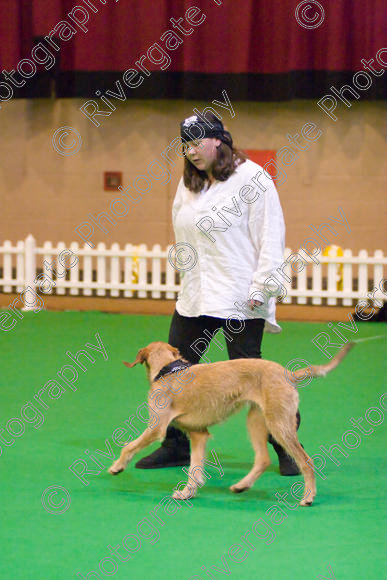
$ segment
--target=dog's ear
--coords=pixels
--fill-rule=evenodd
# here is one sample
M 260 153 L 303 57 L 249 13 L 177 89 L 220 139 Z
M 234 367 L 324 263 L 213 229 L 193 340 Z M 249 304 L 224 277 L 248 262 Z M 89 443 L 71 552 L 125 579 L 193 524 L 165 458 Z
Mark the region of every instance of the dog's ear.
M 172 346 L 168 344 L 168 347 L 171 352 L 176 356 L 181 356 L 180 352 L 177 348 L 173 347 Z
M 135 365 L 140 363 L 141 365 L 147 358 L 147 353 L 148 355 L 146 348 L 143 348 L 138 351 L 135 361 L 132 363 L 127 363 L 129 362 L 122 361 L 124 365 L 130 368 L 134 367 Z

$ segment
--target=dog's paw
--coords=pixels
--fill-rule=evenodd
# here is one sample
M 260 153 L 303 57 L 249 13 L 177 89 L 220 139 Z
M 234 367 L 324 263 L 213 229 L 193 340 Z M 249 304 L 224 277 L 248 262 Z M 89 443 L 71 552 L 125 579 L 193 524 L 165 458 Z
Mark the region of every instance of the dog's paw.
M 191 487 L 187 486 L 182 490 L 177 490 L 173 493 L 172 498 L 176 500 L 187 500 L 193 498 L 195 494 L 192 489 Z
M 125 468 L 117 461 L 112 464 L 112 466 L 108 469 L 108 473 L 112 475 L 116 475 L 124 471 Z
M 245 485 L 241 486 L 238 484 L 233 484 L 229 489 L 234 493 L 241 493 L 246 491 L 251 488 Z
M 303 507 L 308 507 L 312 505 L 313 504 L 313 500 L 309 499 L 304 499 L 298 504 Z

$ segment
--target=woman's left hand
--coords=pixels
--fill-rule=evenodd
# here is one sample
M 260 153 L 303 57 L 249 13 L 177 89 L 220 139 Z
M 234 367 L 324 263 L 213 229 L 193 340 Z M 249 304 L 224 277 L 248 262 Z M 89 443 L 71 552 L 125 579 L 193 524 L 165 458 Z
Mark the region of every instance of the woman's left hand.
M 250 310 L 254 310 L 255 307 L 258 307 L 263 305 L 263 302 L 261 302 L 257 300 L 249 300 L 248 303 Z

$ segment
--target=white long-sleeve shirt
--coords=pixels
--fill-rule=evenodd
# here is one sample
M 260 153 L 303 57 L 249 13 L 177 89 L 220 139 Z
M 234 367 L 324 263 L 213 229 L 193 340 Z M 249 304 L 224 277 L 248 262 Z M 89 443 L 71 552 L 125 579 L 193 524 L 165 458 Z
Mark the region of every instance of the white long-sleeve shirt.
M 184 271 L 180 270 L 182 285 L 176 305 L 176 310 L 180 315 L 191 317 L 206 315 L 225 319 L 234 317 L 241 319 L 263 318 L 266 322 L 264 330 L 275 333 L 282 332 L 275 319 L 275 295 L 279 293 L 277 285 L 269 286 L 265 282 L 283 263 L 285 230 L 282 210 L 273 180 L 265 176 L 262 168 L 249 159 L 238 166 L 235 172 L 224 182 L 214 182 L 209 188 L 197 193 L 189 191 L 180 180 L 173 204 L 172 215 L 176 244 L 180 244 L 182 261 L 195 266 Z M 262 292 L 265 297 L 264 304 L 252 311 L 246 306 L 249 299 L 262 300 Z

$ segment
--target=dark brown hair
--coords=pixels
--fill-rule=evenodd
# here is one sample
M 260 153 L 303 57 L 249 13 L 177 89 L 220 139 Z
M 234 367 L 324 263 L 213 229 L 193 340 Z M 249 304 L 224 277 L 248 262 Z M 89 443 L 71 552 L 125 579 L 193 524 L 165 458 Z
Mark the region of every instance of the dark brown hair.
M 235 171 L 238 166 L 246 161 L 247 155 L 242 151 L 234 147 L 231 135 L 228 131 L 224 131 L 224 140 L 217 148 L 216 158 L 212 166 L 212 175 L 218 181 L 226 181 Z M 197 193 L 201 191 L 208 180 L 207 173 L 196 168 L 185 155 L 184 160 L 184 170 L 183 177 L 184 185 L 192 192 Z M 212 113 L 205 117 L 211 122 Z

